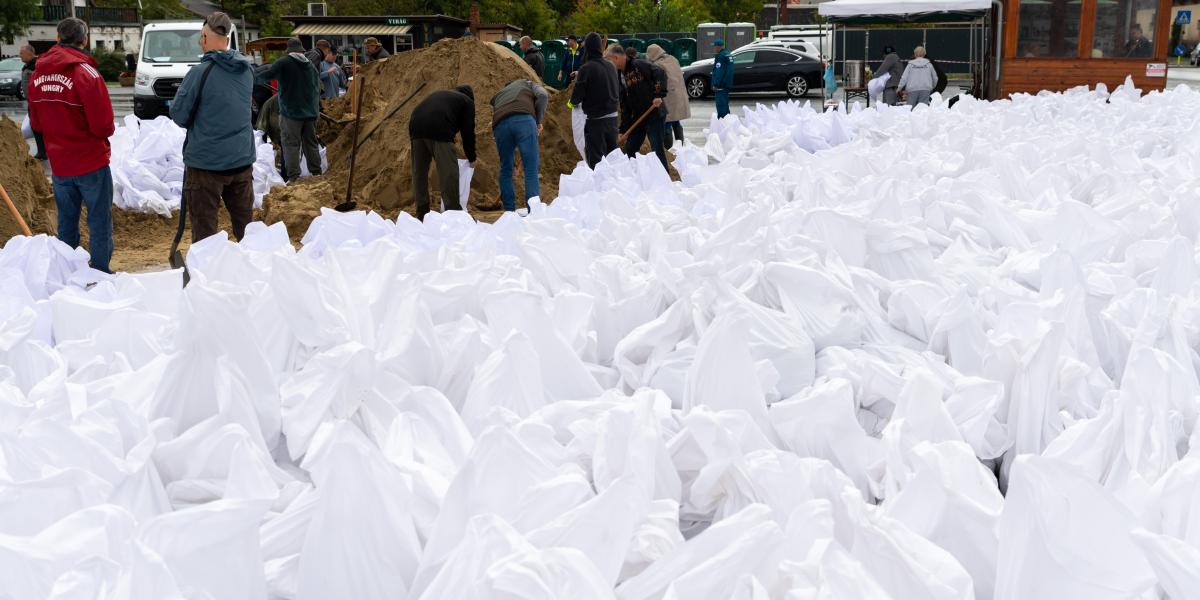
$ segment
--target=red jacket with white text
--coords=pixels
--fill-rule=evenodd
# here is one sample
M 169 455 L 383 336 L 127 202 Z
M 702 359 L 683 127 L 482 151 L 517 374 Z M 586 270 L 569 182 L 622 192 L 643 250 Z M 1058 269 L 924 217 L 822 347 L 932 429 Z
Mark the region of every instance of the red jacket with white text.
M 96 68 L 96 61 L 82 50 L 62 45 L 57 45 L 38 58 L 37 66 L 30 80 L 28 95 L 30 124 L 32 129 L 43 134 L 47 153 L 53 174 L 62 178 L 87 174 L 108 165 L 110 158 L 109 138 L 115 131 L 114 115 L 106 84 Z

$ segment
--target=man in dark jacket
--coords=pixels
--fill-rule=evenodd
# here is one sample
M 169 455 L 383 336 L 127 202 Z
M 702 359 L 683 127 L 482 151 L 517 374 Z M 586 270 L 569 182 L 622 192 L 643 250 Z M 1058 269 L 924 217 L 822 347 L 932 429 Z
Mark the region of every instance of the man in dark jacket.
M 113 249 L 111 212 L 113 185 L 109 164 L 111 152 L 108 140 L 115 130 L 113 109 L 106 85 L 97 68 L 95 60 L 84 51 L 88 43 L 88 25 L 78 18 L 67 18 L 58 23 L 57 30 L 58 44 L 40 57 L 29 86 L 29 113 L 31 128 L 43 134 L 53 176 L 52 181 L 57 211 L 57 237 L 71 247 L 78 247 L 80 242 L 79 220 L 83 205 L 87 207 L 91 267 L 108 273 Z
M 19 56 L 23 62 L 21 88 L 21 96 L 27 101 L 27 111 L 28 113 L 29 83 L 36 68 L 37 57 L 34 48 L 27 44 L 22 46 L 19 51 Z M 46 160 L 43 136 L 39 133 L 35 131 L 34 135 L 36 146 L 36 158 L 39 160 Z
M 619 131 L 624 139 L 623 150 L 628 157 L 635 157 L 648 137 L 652 149 L 666 170 L 667 166 L 664 141 L 666 109 L 665 102 L 668 85 L 665 70 L 643 59 L 629 59 L 627 53 L 617 47 L 610 52 L 606 52 L 606 58 L 622 73 L 624 84 L 621 89 L 621 110 Z M 640 124 L 634 125 L 641 116 L 647 112 L 651 113 Z
M 568 36 L 567 41 L 567 46 L 561 71 L 561 76 L 568 87 L 574 80 L 578 71 L 582 65 L 584 59 L 582 50 L 579 46 L 577 37 L 573 34 Z
M 505 211 L 515 211 L 515 191 L 513 183 L 514 160 L 516 152 L 520 152 L 524 170 L 524 193 L 527 207 L 530 198 L 540 195 L 538 143 L 549 95 L 543 86 L 529 80 L 520 79 L 511 82 L 494 95 L 490 102 L 493 109 L 492 126 L 500 161 L 499 178 L 502 205 Z
M 714 102 L 718 118 L 723 118 L 730 113 L 729 100 L 734 84 L 734 66 L 729 52 L 725 49 L 723 39 L 716 39 L 713 44 L 717 53 L 714 59 L 713 68 L 710 76 L 711 86 L 714 91 Z
M 615 66 L 603 58 L 601 36 L 593 31 L 584 38 L 584 62 L 577 72 L 576 80 L 569 106 L 581 105 L 587 118 L 585 129 L 585 156 L 588 166 L 592 169 L 608 154 L 618 147 L 618 122 L 619 75 Z
M 363 64 L 386 58 L 391 56 L 390 52 L 383 48 L 377 38 L 373 37 L 368 37 L 364 42 L 364 51 Z
M 885 84 L 882 96 L 882 103 L 890 105 L 897 105 L 899 101 L 898 89 L 900 80 L 904 70 L 904 66 L 899 56 L 892 46 L 885 46 L 883 50 L 884 59 L 877 72 L 880 77 L 885 73 L 889 73 L 889 79 Z
M 321 174 L 321 162 L 315 124 L 319 114 L 319 78 L 316 67 L 304 54 L 303 47 L 299 39 L 291 38 L 287 45 L 288 54 L 277 59 L 273 63 L 258 68 L 258 78 L 264 81 L 277 80 L 279 85 L 280 123 L 283 144 L 285 179 L 289 182 L 296 180 L 300 173 L 300 157 L 302 151 L 310 173 L 315 176 Z
M 189 70 L 180 86 L 170 109 L 171 120 L 188 131 L 182 156 L 185 167 L 183 201 L 190 212 L 193 243 L 218 232 L 218 212 L 222 201 L 230 215 L 234 237 L 240 241 L 251 218 L 254 198 L 252 167 L 257 157 L 251 122 L 251 96 L 255 78 L 253 66 L 248 57 L 230 49 L 229 34 L 233 25 L 226 13 L 214 12 L 206 19 L 200 35 L 200 47 L 204 53 L 200 65 Z
M 540 49 L 534 45 L 532 39 L 528 36 L 524 36 L 519 40 L 520 47 L 524 54 L 524 60 L 534 71 L 540 80 L 545 74 L 545 61 Z
M 453 89 L 433 92 L 415 107 L 410 118 L 409 131 L 411 142 L 412 182 L 417 218 L 423 220 L 430 209 L 428 190 L 428 175 L 431 161 L 436 163 L 442 199 L 443 210 L 462 210 L 460 199 L 458 160 L 454 145 L 454 137 L 461 134 L 464 153 L 472 168 L 477 164 L 475 132 L 475 112 L 473 91 L 470 85 L 460 85 Z

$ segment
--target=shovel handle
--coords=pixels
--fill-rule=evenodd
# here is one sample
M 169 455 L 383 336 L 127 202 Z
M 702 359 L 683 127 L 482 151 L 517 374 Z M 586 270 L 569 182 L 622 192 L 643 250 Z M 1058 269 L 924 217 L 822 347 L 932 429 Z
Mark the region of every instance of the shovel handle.
M 0 195 L 5 203 L 19 227 L 23 235 L 32 237 L 32 233 L 30 229 L 6 191 L 1 184 L 0 186 Z
M 625 133 L 619 136 L 619 145 L 623 146 L 628 137 L 630 132 L 640 126 L 651 113 L 659 107 L 652 105 L 648 110 L 643 113 Z

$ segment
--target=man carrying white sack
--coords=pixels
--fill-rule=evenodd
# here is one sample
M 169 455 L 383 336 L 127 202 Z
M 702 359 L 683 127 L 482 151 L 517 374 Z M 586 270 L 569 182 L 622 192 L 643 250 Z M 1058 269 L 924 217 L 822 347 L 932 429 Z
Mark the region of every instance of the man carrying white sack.
M 529 198 L 540 196 L 538 144 L 548 101 L 548 95 L 544 87 L 530 80 L 514 80 L 494 95 L 490 102 L 493 109 L 493 121 L 492 126 L 500 161 L 499 178 L 502 205 L 505 211 L 515 211 L 515 191 L 513 181 L 514 160 L 516 153 L 520 152 L 524 173 L 524 194 L 527 206 Z
M 589 168 L 593 169 L 605 156 L 617 148 L 619 77 L 615 66 L 603 59 L 602 40 L 598 33 L 592 32 L 585 37 L 584 46 L 585 60 L 578 72 L 568 107 L 581 106 L 587 118 L 584 128 L 585 159 Z
M 223 202 L 230 215 L 234 237 L 240 241 L 251 218 L 254 198 L 253 165 L 257 158 L 251 120 L 251 94 L 255 78 L 250 58 L 228 48 L 232 23 L 226 13 L 214 12 L 207 18 L 201 30 L 199 45 L 204 53 L 200 65 L 187 73 L 176 95 L 170 110 L 171 120 L 187 130 L 183 153 L 185 167 L 182 211 L 190 208 L 193 243 L 217 233 L 219 205 Z

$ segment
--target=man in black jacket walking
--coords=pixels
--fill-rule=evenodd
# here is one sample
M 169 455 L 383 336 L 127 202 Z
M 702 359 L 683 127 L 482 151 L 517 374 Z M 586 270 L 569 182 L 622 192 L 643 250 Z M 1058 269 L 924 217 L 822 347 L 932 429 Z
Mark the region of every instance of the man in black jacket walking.
M 436 163 L 443 210 L 462 210 L 460 199 L 458 159 L 454 144 L 455 135 L 461 135 L 464 152 L 473 169 L 477 163 L 475 132 L 475 111 L 473 91 L 470 85 L 460 85 L 453 89 L 433 92 L 415 107 L 410 118 L 409 131 L 411 142 L 412 182 L 417 218 L 423 220 L 430 209 L 428 190 L 428 175 L 431 161 Z
M 520 39 L 519 44 L 522 51 L 524 60 L 533 70 L 540 79 L 544 78 L 545 64 L 545 59 L 541 52 L 540 48 L 534 45 L 532 40 L 529 36 L 525 36 Z
M 584 38 L 584 62 L 577 72 L 575 84 L 569 106 L 581 105 L 587 118 L 585 129 L 585 156 L 588 166 L 593 169 L 608 153 L 617 148 L 619 77 L 616 67 L 609 61 L 602 59 L 602 39 L 598 33 L 592 32 Z
M 606 53 L 606 59 L 614 64 L 623 77 L 624 84 L 621 88 L 621 99 L 620 132 L 624 138 L 623 152 L 631 158 L 636 156 L 644 141 L 648 138 L 652 149 L 658 157 L 663 166 L 667 169 L 664 138 L 666 112 L 665 101 L 668 86 L 665 70 L 641 58 L 630 59 L 618 46 Z M 634 126 L 640 117 L 647 112 L 651 112 L 640 124 Z

